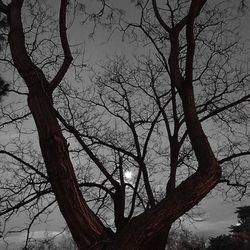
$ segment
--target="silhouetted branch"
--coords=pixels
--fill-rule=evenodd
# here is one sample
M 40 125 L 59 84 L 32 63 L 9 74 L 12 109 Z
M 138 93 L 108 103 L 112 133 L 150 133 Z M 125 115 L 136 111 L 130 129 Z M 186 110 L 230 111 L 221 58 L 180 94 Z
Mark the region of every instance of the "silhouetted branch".
M 0 150 L 0 154 L 5 154 L 11 157 L 16 160 L 22 164 L 26 166 L 30 169 L 32 170 L 39 175 L 45 179 L 48 180 L 48 177 L 43 173 L 28 163 L 26 162 L 22 159 L 18 157 L 12 153 L 9 152 L 4 150 Z
M 244 151 L 246 152 L 235 153 L 229 156 L 222 159 L 218 160 L 219 164 L 223 164 L 224 163 L 232 160 L 239 157 L 244 156 L 250 155 L 250 151 Z
M 58 72 L 54 78 L 51 82 L 50 86 L 50 90 L 53 91 L 58 85 L 61 81 L 68 70 L 69 67 L 73 59 L 71 53 L 68 41 L 66 30 L 67 30 L 66 25 L 66 11 L 68 3 L 68 0 L 61 0 L 60 12 L 59 19 L 59 28 L 60 33 L 61 43 L 64 53 L 64 59 L 63 63 Z
M 162 18 L 161 16 L 156 2 L 158 0 L 152 0 L 152 3 L 155 15 L 157 19 L 163 28 L 169 33 L 171 32 L 171 29 Z

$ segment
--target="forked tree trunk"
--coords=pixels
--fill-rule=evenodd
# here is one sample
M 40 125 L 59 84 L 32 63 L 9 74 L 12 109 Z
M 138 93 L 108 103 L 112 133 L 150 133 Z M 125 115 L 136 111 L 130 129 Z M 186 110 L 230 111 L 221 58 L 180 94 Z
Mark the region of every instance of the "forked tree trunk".
M 2 1 L 0 7 L 8 16 L 10 27 L 9 41 L 12 55 L 15 66 L 25 81 L 29 90 L 28 104 L 34 118 L 38 132 L 40 145 L 50 182 L 54 192 L 60 209 L 64 217 L 76 243 L 81 250 L 99 250 L 103 249 L 114 250 L 164 250 L 169 230 L 173 222 L 198 203 L 218 182 L 220 178 L 220 168 L 203 131 L 196 113 L 192 85 L 192 80 L 188 79 L 184 82 L 174 82 L 179 91 L 182 101 L 188 133 L 198 161 L 199 166 L 197 172 L 185 180 L 157 205 L 145 212 L 135 217 L 116 235 L 112 239 L 108 238 L 103 225 L 87 205 L 79 189 L 73 167 L 70 158 L 66 140 L 63 136 L 62 131 L 57 121 L 52 102 L 52 93 L 49 89 L 50 86 L 41 70 L 36 67 L 29 57 L 26 51 L 21 19 L 21 9 L 23 0 L 13 0 L 10 6 L 5 10 L 2 6 Z M 191 1 L 195 5 L 197 1 Z M 174 68 L 172 72 L 178 72 Z
M 220 177 L 220 171 L 217 166 L 219 165 L 214 161 L 213 171 L 206 173 L 202 171 L 198 171 L 178 186 L 173 193 L 161 201 L 158 205 L 142 214 L 132 219 L 129 224 L 125 227 L 123 231 L 108 248 L 110 250 L 120 249 L 121 250 L 144 250 L 146 246 L 153 250 L 155 249 L 155 245 L 151 244 L 156 237 L 162 234 L 162 230 L 173 223 L 178 218 L 188 211 L 210 192 L 217 184 Z

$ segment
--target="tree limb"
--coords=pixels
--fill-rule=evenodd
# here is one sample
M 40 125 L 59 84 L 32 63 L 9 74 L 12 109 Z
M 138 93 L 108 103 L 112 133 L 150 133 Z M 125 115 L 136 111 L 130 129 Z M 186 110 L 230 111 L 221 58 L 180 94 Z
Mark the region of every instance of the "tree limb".
M 71 53 L 68 41 L 66 30 L 67 30 L 66 25 L 66 11 L 68 3 L 68 0 L 61 0 L 60 12 L 59 19 L 59 23 L 60 35 L 61 43 L 64 53 L 64 60 L 62 65 L 58 72 L 54 78 L 51 82 L 50 86 L 50 90 L 53 91 L 58 85 L 61 81 L 68 70 L 69 67 L 73 59 Z
M 186 73 L 186 81 L 191 83 L 193 79 L 193 63 L 195 46 L 194 31 L 194 23 L 195 19 L 199 14 L 199 13 L 206 1 L 207 0 L 192 0 L 190 7 L 189 12 L 187 16 L 186 33 L 187 46 L 186 61 L 185 71 Z
M 156 0 L 152 0 L 152 3 L 155 15 L 157 19 L 163 28 L 169 33 L 171 33 L 171 29 L 162 18 L 159 12 L 158 6 L 157 5 Z
M 250 155 L 250 151 L 246 151 L 244 152 L 236 153 L 224 158 L 219 160 L 219 162 L 218 160 L 219 164 L 222 164 L 228 161 L 230 161 L 235 158 L 237 158 L 243 156 Z

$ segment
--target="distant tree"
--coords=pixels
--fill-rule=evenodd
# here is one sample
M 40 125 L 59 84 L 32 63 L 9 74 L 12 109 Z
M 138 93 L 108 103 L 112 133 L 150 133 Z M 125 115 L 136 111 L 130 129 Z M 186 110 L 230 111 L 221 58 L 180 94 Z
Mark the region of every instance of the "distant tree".
M 209 247 L 206 249 L 211 250 L 236 250 L 243 249 L 240 247 L 242 247 L 241 243 L 237 241 L 230 235 L 221 235 L 210 239 L 209 242 Z
M 41 240 L 40 240 L 35 243 L 30 244 L 28 248 L 27 246 L 27 250 L 59 250 L 59 249 L 53 240 L 49 239 L 43 239 Z M 23 249 L 22 247 L 20 250 Z
M 66 233 L 67 234 L 59 235 L 53 237 L 48 234 L 47 236 L 45 233 L 44 238 L 37 240 L 29 245 L 26 250 L 77 250 L 77 247 L 74 242 L 70 234 Z M 23 249 L 22 247 L 20 250 Z
M 242 207 L 238 207 L 236 211 L 238 215 L 238 223 L 239 224 L 230 226 L 230 227 L 232 234 L 228 235 L 221 235 L 217 237 L 213 238 L 210 239 L 210 246 L 207 248 L 210 250 L 236 250 L 240 249 L 242 250 L 246 250 L 250 249 L 250 206 L 244 206 Z
M 249 240 L 250 238 L 250 206 L 244 206 L 242 207 L 238 207 L 236 211 L 238 219 L 238 223 L 237 225 L 233 225 L 230 227 L 231 231 L 233 234 L 244 233 L 249 235 Z
M 32 243 L 27 246 L 27 249 L 24 250 L 77 250 L 77 247 L 74 241 L 71 236 L 71 235 L 67 228 L 63 233 L 60 233 L 53 236 L 48 232 L 45 232 L 43 236 L 44 237 L 42 237 L 38 239 L 33 239 Z M 24 248 L 23 247 L 19 249 L 21 250 Z
M 168 238 L 167 249 L 168 250 L 204 250 L 206 249 L 205 244 L 205 240 L 195 235 L 191 232 L 187 230 L 183 229 L 181 230 L 175 230 L 171 231 Z

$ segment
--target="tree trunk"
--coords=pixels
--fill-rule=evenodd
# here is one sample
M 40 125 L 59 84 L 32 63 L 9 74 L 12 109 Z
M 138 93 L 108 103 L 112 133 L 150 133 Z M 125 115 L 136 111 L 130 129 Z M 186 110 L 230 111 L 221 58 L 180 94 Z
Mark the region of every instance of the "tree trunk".
M 40 145 L 42 153 L 51 185 L 54 192 L 61 211 L 69 227 L 74 239 L 80 247 L 80 249 L 85 249 L 98 241 L 102 236 L 103 232 L 103 228 L 96 219 L 94 214 L 88 207 L 82 196 L 81 192 L 79 189 L 72 164 L 70 160 L 66 141 L 62 134 L 61 129 L 57 121 L 49 100 L 48 96 L 40 90 L 41 92 L 39 93 L 36 86 L 34 91 L 30 88 L 30 93 L 28 99 L 28 103 L 33 116 L 35 120 L 38 131 Z M 38 92 L 35 94 L 32 92 Z
M 21 10 L 23 1 L 19 0 L 13 0 L 9 7 L 9 15 L 8 15 L 10 27 L 9 40 L 12 56 L 15 66 L 24 80 L 29 90 L 28 100 L 28 104 L 35 121 L 38 133 L 40 146 L 52 188 L 63 216 L 65 219 L 75 241 L 80 249 L 89 249 L 91 246 L 96 245 L 95 249 L 102 249 L 97 243 L 105 237 L 104 227 L 92 211 L 87 205 L 78 186 L 74 170 L 69 155 L 67 144 L 57 120 L 55 112 L 52 105 L 52 93 L 48 91 L 50 84 L 46 79 L 42 71 L 36 67 L 30 59 L 25 48 L 24 34 L 21 19 Z
M 169 232 L 171 227 L 171 225 L 169 225 L 161 232 L 153 238 L 145 242 L 144 246 L 141 247 L 146 250 L 165 250 L 168 239 Z

